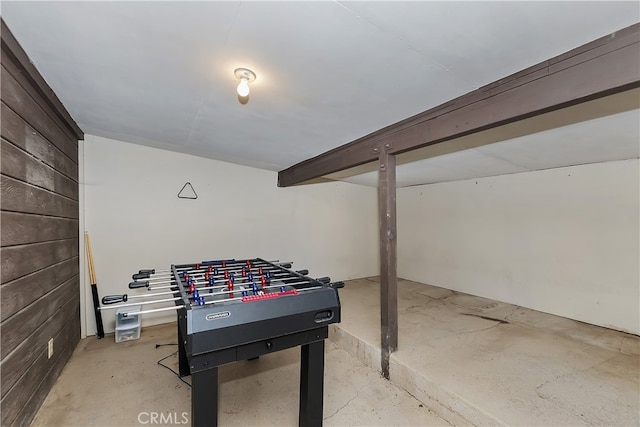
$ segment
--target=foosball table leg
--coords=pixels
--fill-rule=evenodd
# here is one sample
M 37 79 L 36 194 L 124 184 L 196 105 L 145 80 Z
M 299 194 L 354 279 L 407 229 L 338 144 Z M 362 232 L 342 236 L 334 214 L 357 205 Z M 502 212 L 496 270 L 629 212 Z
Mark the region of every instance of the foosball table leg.
M 321 427 L 323 422 L 323 389 L 324 367 L 324 340 L 323 340 L 301 346 L 301 363 L 300 388 L 299 427 Z
M 217 427 L 218 423 L 218 367 L 209 369 L 192 374 L 192 390 L 191 426 L 195 427 Z
M 179 373 L 180 377 L 189 376 L 190 374 L 190 369 L 186 351 L 185 341 L 185 337 L 183 335 L 180 327 L 180 323 L 178 323 L 178 359 Z

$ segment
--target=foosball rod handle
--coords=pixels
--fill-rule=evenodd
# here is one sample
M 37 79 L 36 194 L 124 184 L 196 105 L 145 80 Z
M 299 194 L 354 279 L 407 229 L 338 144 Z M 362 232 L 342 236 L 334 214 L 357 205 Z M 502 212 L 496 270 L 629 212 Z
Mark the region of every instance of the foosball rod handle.
M 345 285 L 344 282 L 340 281 L 336 282 L 334 282 L 329 285 L 331 287 L 335 289 L 344 288 Z
M 316 280 L 324 284 L 328 284 L 331 283 L 331 278 L 329 277 L 319 277 L 321 278 L 316 278 Z
M 149 281 L 132 281 L 134 282 L 130 282 L 128 286 L 131 289 L 133 289 L 145 287 L 149 287 Z
M 305 269 L 301 270 L 297 270 L 296 273 L 303 275 L 307 275 L 309 274 L 309 270 L 308 269 Z
M 118 303 L 127 302 L 128 298 L 127 294 L 123 294 L 125 295 L 112 295 L 106 296 L 102 298 L 102 304 L 107 305 Z

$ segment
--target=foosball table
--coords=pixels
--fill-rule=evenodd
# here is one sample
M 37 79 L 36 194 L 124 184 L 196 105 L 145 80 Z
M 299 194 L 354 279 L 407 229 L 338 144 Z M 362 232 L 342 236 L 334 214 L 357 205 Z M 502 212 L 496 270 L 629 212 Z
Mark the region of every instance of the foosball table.
M 321 426 L 323 413 L 324 341 L 328 336 L 328 324 L 340 322 L 340 303 L 337 289 L 345 285 L 341 282 L 333 282 L 327 277 L 314 279 L 308 276 L 308 270 L 293 271 L 290 264 L 256 259 L 203 261 L 199 263 L 173 265 L 167 270 L 141 270 L 133 276 L 128 288 L 148 290 L 142 294 L 105 296 L 102 300 L 104 306 L 100 309 L 136 306 L 144 307 L 137 311 L 122 315 L 137 315 L 168 310 L 177 310 L 177 327 L 180 376 L 191 375 L 192 393 L 191 422 L 193 426 L 216 426 L 218 411 L 218 367 L 232 362 L 257 358 L 261 355 L 301 345 L 299 426 Z M 176 306 L 146 309 L 147 305 L 171 302 Z

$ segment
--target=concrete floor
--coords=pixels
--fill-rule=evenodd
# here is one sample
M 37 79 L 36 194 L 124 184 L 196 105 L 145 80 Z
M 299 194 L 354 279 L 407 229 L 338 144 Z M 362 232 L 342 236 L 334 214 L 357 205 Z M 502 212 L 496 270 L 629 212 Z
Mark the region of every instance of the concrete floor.
M 140 340 L 115 344 L 111 334 L 100 340 L 92 337 L 82 340 L 32 423 L 35 426 L 125 426 L 189 424 L 191 390 L 172 373 L 155 362 L 176 351 L 177 346 L 163 346 L 156 349 L 155 344 L 176 343 L 176 328 L 173 324 L 143 328 Z M 384 379 L 375 371 L 327 340 L 325 347 L 324 426 L 355 426 L 424 425 L 445 426 L 449 425 L 406 392 Z M 295 426 L 298 422 L 300 347 L 263 356 L 255 361 L 245 361 L 223 366 L 220 370 L 219 426 Z M 173 356 L 162 362 L 177 370 L 177 357 Z M 152 413 L 164 416 L 166 423 L 151 423 Z
M 457 425 L 583 425 L 640 426 L 640 341 L 639 337 L 504 303 L 400 279 L 398 300 L 399 314 L 399 350 L 392 355 L 390 363 L 391 381 L 412 394 L 448 422 Z M 379 328 L 371 325 L 379 325 L 379 282 L 377 278 L 350 281 L 340 293 L 343 315 L 341 324 L 331 328 L 329 339 L 370 366 L 380 367 Z
M 403 280 L 399 281 L 399 350 L 391 358 L 391 383 L 379 376 L 379 284 L 376 278 L 349 281 L 340 292 L 342 307 L 342 323 L 331 327 L 326 349 L 324 424 L 328 426 L 472 425 L 583 425 L 640 426 L 640 341 L 638 337 L 490 300 Z M 101 341 L 91 337 L 82 341 L 34 420 L 33 425 L 131 425 L 150 424 L 148 413 L 156 412 L 173 417 L 174 425 L 182 421 L 182 412 L 190 412 L 190 389 L 170 372 L 156 364 L 157 360 L 176 351 L 174 346 L 155 347 L 156 343 L 176 342 L 175 324 L 144 328 L 140 340 L 115 345 L 112 335 Z M 299 348 L 262 356 L 258 361 L 246 361 L 224 366 L 220 372 L 220 426 L 297 425 Z M 164 362 L 175 368 L 177 362 L 174 356 Z

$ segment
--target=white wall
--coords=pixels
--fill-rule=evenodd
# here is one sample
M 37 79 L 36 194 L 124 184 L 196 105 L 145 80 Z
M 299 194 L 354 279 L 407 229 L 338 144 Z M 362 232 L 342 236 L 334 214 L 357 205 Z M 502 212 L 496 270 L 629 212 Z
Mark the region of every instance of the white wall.
M 294 262 L 293 269 L 308 268 L 313 277 L 328 276 L 335 280 L 343 280 L 378 274 L 377 206 L 375 189 L 344 183 L 329 183 L 278 189 L 276 173 L 127 143 L 86 134 L 84 145 L 84 184 L 86 229 L 90 234 L 98 286 L 100 295 L 130 293 L 127 287 L 133 273 L 142 268 L 168 268 L 171 263 L 185 263 L 211 259 L 260 257 Z M 145 315 L 143 325 L 175 321 L 175 313 Z M 191 182 L 198 196 L 197 200 L 177 199 L 177 194 L 187 181 Z M 87 334 L 95 334 L 95 325 L 89 291 L 86 300 Z M 105 331 L 113 331 L 115 315 L 104 311 Z
M 594 324 L 640 334 L 639 219 L 639 163 L 637 159 L 454 182 L 404 188 L 398 190 L 398 268 L 400 277 L 495 299 Z

